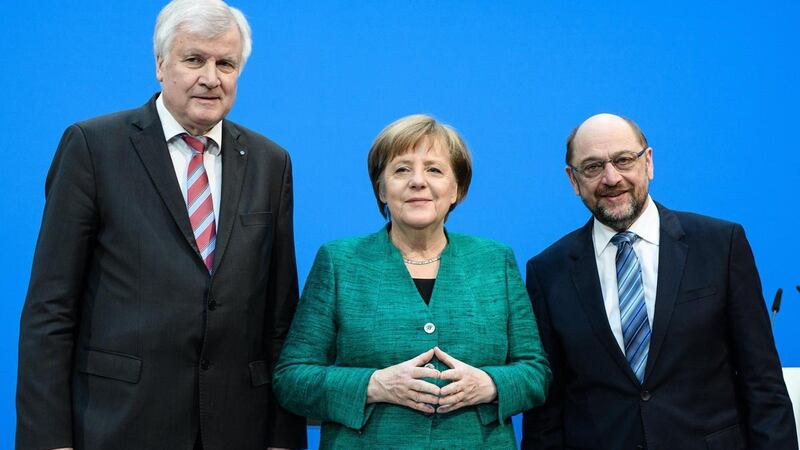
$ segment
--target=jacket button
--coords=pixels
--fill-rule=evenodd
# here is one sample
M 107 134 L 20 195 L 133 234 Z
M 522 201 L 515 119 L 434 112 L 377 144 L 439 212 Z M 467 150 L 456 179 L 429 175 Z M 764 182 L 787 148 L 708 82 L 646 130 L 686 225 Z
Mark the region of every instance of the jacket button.
M 434 332 L 436 328 L 434 324 L 429 322 L 430 323 L 426 323 L 423 328 L 426 333 L 428 334 L 432 334 Z
M 214 299 L 213 299 L 208 302 L 208 310 L 213 311 L 217 308 L 218 304 Z
M 648 401 L 650 400 L 652 396 L 650 392 L 646 390 L 645 390 L 641 392 L 641 399 L 644 401 Z
M 201 359 L 200 364 L 200 366 L 201 370 L 205 371 L 209 369 L 210 365 L 210 363 L 209 361 L 205 359 Z

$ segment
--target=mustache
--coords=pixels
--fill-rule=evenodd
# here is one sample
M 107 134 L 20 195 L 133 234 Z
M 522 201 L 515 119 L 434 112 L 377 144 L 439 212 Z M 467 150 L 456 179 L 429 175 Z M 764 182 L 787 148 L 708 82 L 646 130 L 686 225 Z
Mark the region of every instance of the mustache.
M 613 196 L 618 195 L 625 192 L 628 192 L 630 189 L 621 187 L 605 188 L 601 188 L 603 187 L 597 189 L 596 194 L 598 196 Z

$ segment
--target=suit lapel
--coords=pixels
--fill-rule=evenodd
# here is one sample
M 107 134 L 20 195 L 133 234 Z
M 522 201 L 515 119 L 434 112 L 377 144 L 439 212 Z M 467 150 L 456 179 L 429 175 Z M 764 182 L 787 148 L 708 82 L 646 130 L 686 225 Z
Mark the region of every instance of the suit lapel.
M 237 215 L 239 200 L 242 191 L 248 151 L 239 141 L 240 134 L 238 130 L 227 121 L 223 121 L 222 136 L 222 180 L 220 208 L 213 272 L 218 268 L 229 243 L 231 234 Z
M 597 338 L 603 345 L 620 368 L 632 382 L 638 385 L 638 380 L 635 376 L 611 331 L 604 305 L 592 240 L 592 219 L 581 230 L 570 253 L 571 260 L 570 273 L 577 292 L 577 296 L 582 307 Z
M 162 127 L 155 108 L 155 97 L 141 110 L 141 117 L 132 123 L 137 130 L 130 137 L 131 143 L 138 154 L 156 189 L 184 237 L 202 263 L 202 259 L 196 245 L 187 210 L 175 173 L 174 167 L 169 154 Z
M 449 295 L 456 292 L 462 292 L 462 302 L 465 302 L 467 297 L 471 292 L 464 291 L 464 287 L 469 285 L 465 277 L 465 274 L 458 263 L 458 249 L 456 244 L 448 237 L 448 242 L 441 254 L 441 261 L 434 286 L 429 303 L 429 308 L 433 308 L 439 304 L 437 303 L 443 301 L 448 302 L 452 299 L 437 299 L 443 295 Z M 447 233 L 445 228 L 445 235 Z
M 430 312 L 434 304 L 434 300 L 437 296 L 437 291 L 442 289 L 442 282 L 446 285 L 452 282 L 450 273 L 440 265 L 440 269 L 437 275 L 429 305 L 426 305 L 421 297 L 417 288 L 404 263 L 400 252 L 391 241 L 387 226 L 376 234 L 376 254 L 374 258 L 381 263 L 377 266 L 379 271 L 377 275 L 380 280 L 380 288 L 381 296 L 385 301 L 392 302 L 394 307 L 399 311 L 415 310 L 415 314 Z M 443 260 L 452 254 L 449 243 L 443 251 L 442 256 Z
M 659 268 L 657 278 L 657 289 L 651 341 L 645 373 L 645 381 L 649 378 L 657 359 L 667 331 L 675 305 L 682 278 L 688 251 L 688 245 L 682 241 L 684 233 L 677 216 L 661 205 L 657 204 L 660 216 Z

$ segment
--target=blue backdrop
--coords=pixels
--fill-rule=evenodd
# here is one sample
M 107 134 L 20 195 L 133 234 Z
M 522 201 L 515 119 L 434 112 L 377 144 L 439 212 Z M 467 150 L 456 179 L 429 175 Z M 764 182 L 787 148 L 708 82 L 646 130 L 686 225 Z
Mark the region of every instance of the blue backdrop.
M 783 307 L 774 329 L 783 365 L 800 367 L 800 344 L 795 326 L 800 320 L 800 263 L 799 173 L 793 132 L 797 130 L 800 4 L 796 2 L 618 2 L 414 1 L 360 2 L 246 1 L 232 2 L 248 15 L 254 32 L 254 53 L 240 80 L 238 100 L 229 117 L 274 139 L 292 152 L 295 172 L 298 270 L 303 283 L 318 246 L 327 240 L 374 231 L 381 226 L 366 172 L 366 152 L 379 129 L 398 117 L 417 112 L 430 113 L 460 130 L 474 153 L 475 176 L 467 201 L 450 217 L 449 229 L 504 241 L 514 248 L 520 264 L 589 218 L 564 176 L 563 142 L 570 129 L 592 113 L 606 111 L 627 115 L 640 123 L 654 148 L 655 179 L 650 188 L 654 198 L 672 209 L 690 210 L 743 223 L 749 235 L 769 304 L 777 288 L 784 287 Z M 6 4 L 0 18 L 4 104 L 0 113 L 3 148 L 0 208 L 5 263 L 0 285 L 8 307 L 0 320 L 0 448 L 13 448 L 18 325 L 42 211 L 44 178 L 61 133 L 68 124 L 112 111 L 140 106 L 158 89 L 152 55 L 152 28 L 162 1 L 44 1 Z

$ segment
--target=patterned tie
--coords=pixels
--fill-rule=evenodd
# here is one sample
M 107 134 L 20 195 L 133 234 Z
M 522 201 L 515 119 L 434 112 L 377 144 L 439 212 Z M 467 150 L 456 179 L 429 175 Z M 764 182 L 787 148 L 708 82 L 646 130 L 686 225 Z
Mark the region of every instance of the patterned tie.
M 216 238 L 215 221 L 210 186 L 203 162 L 203 154 L 206 149 L 207 140 L 204 136 L 194 137 L 183 133 L 182 138 L 192 150 L 192 154 L 187 171 L 187 208 L 191 224 L 198 249 L 209 272 L 212 270 Z
M 641 270 L 638 258 L 633 248 L 633 243 L 638 239 L 637 235 L 631 232 L 623 232 L 615 235 L 610 241 L 617 247 L 616 260 L 616 270 L 618 285 L 620 316 L 626 357 L 628 362 L 639 381 L 643 382 L 646 363 L 648 354 L 651 331 L 646 310 Z

